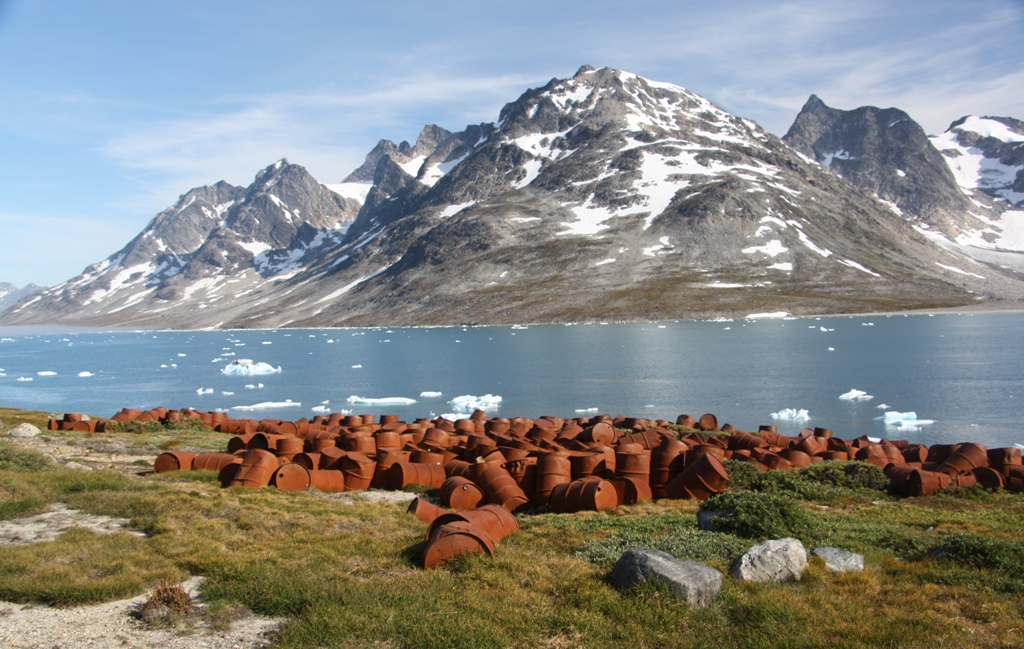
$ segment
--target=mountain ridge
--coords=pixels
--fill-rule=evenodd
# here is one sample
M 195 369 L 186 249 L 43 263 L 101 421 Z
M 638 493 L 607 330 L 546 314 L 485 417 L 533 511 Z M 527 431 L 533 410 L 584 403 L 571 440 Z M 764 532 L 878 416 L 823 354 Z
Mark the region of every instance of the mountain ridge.
M 616 70 L 584 66 L 573 77 L 528 90 L 501 109 L 498 121 L 454 132 L 429 124 L 413 144 L 381 140 L 339 186 L 296 177 L 286 183 L 318 197 L 296 211 L 301 191 L 285 202 L 267 186 L 287 161 L 263 169 L 249 189 L 222 187 L 216 199 L 238 201 L 223 209 L 225 227 L 210 231 L 200 248 L 178 255 L 175 275 L 155 278 L 153 295 L 134 296 L 83 312 L 83 293 L 97 295 L 95 270 L 53 289 L 34 305 L 24 301 L 3 320 L 22 323 L 56 315 L 82 324 L 175 322 L 175 326 L 275 327 L 284 326 L 499 324 L 741 316 L 756 312 L 821 313 L 954 306 L 1024 298 L 1022 278 L 939 245 L 921 229 L 956 233 L 962 214 L 947 205 L 967 205 L 940 153 L 929 154 L 923 178 L 932 173 L 954 192 L 944 209 L 916 219 L 897 214 L 895 200 L 911 205 L 913 192 L 889 201 L 856 184 L 877 177 L 877 168 L 841 176 L 806 153 L 829 128 L 802 128 L 804 143 L 791 146 L 747 119 L 730 114 L 687 89 Z M 910 133 L 904 148 L 932 146 L 915 123 L 899 127 Z M 835 124 L 838 118 L 815 104 L 809 112 L 819 113 Z M 883 137 L 868 152 L 897 146 Z M 889 118 L 863 110 L 873 124 Z M 244 290 L 224 293 L 228 281 Z

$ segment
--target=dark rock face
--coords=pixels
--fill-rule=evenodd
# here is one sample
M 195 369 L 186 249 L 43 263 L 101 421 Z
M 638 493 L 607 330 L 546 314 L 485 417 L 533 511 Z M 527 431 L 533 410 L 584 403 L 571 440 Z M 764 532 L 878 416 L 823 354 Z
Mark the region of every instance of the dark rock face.
M 883 109 L 867 106 L 848 111 L 838 110 L 827 106 L 816 95 L 811 95 L 783 140 L 793 148 L 828 168 L 868 193 L 896 206 L 902 215 L 956 235 L 972 206 L 960 190 L 941 153 L 934 147 L 922 128 L 903 111 L 893 108 Z

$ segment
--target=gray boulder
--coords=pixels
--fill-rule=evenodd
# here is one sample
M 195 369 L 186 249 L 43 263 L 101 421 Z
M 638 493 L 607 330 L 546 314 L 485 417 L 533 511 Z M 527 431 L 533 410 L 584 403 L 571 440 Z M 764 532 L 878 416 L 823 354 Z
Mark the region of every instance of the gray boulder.
M 6 436 L 20 438 L 29 438 L 38 436 L 41 432 L 40 429 L 33 425 L 28 423 L 22 423 L 9 431 Z
M 790 580 L 799 580 L 807 566 L 807 553 L 800 541 L 792 538 L 765 541 L 751 548 L 733 565 L 732 576 L 745 581 L 766 582 L 770 581 L 779 582 Z
M 611 585 L 618 590 L 623 590 L 645 582 L 665 584 L 678 596 L 694 606 L 704 606 L 714 601 L 719 596 L 723 577 L 722 573 L 699 562 L 681 560 L 661 551 L 645 548 L 631 548 L 621 556 L 614 566 L 610 579 Z
M 826 566 L 830 571 L 843 573 L 848 572 L 859 572 L 864 570 L 864 558 L 862 555 L 846 551 L 831 547 L 820 547 L 814 549 L 812 554 L 825 560 Z

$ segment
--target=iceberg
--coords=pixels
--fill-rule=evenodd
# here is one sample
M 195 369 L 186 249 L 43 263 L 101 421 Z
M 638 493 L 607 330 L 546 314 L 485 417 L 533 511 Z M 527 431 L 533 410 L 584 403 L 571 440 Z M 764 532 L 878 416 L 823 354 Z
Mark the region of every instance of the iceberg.
M 353 395 L 347 398 L 347 402 L 356 405 L 379 406 L 400 406 L 411 405 L 416 403 L 415 399 L 400 397 L 369 398 Z
M 94 376 L 94 374 L 90 372 L 86 371 L 85 371 L 78 373 L 78 377 L 90 377 Z
M 422 398 L 438 398 L 442 396 L 442 392 L 436 391 L 422 391 L 419 396 Z
M 24 382 L 34 381 L 33 380 L 33 378 L 29 377 L 25 377 L 23 376 L 17 378 L 17 381 Z
M 580 414 L 593 413 L 598 413 L 599 409 L 595 407 L 592 408 L 576 409 L 575 408 L 574 413 Z
M 869 395 L 865 392 L 857 389 L 852 389 L 849 391 L 839 396 L 839 400 L 856 401 L 863 401 L 875 398 L 871 395 Z
M 198 395 L 212 394 L 214 392 L 213 388 L 205 388 L 200 387 L 196 391 Z
M 481 396 L 467 395 L 456 397 L 449 401 L 448 404 L 456 413 L 464 413 L 469 414 L 476 410 L 490 411 L 499 409 L 503 397 L 496 395 L 486 394 Z
M 769 417 L 774 420 L 779 420 L 796 421 L 801 422 L 811 420 L 807 409 L 799 409 L 799 410 L 790 408 L 781 410 L 778 412 L 770 413 Z
M 331 411 L 330 407 L 322 405 L 320 406 L 315 406 L 311 409 L 313 412 L 325 414 L 330 413 Z
M 300 407 L 302 402 L 294 402 L 290 400 L 287 400 L 283 402 L 264 402 L 251 405 L 232 406 L 231 410 L 248 411 L 270 409 L 275 409 L 289 407 Z
M 40 371 L 36 373 L 39 376 L 55 376 L 57 373 L 53 371 Z
M 221 371 L 223 374 L 235 376 L 266 375 L 267 374 L 280 373 L 283 369 L 279 366 L 276 368 L 265 362 L 256 362 L 250 359 L 236 359 L 224 367 Z
M 916 412 L 908 412 L 886 411 L 883 416 L 874 418 L 874 421 L 882 422 L 884 425 L 899 428 L 915 429 L 920 426 L 934 423 L 934 420 L 926 420 L 917 418 Z

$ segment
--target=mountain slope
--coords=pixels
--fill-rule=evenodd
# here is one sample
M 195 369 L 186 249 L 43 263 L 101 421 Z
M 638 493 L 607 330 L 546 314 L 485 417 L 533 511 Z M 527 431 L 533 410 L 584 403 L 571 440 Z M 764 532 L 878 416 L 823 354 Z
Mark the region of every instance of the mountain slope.
M 0 282 L 0 312 L 4 311 L 19 301 L 44 288 L 44 287 L 31 283 L 19 289 L 17 286 L 6 282 Z
M 1024 298 L 1024 284 L 1016 276 L 935 245 L 880 200 L 799 153 L 751 121 L 730 114 L 688 90 L 616 70 L 583 67 L 574 77 L 529 90 L 501 110 L 498 121 L 453 132 L 429 125 L 413 145 L 382 140 L 345 182 L 327 187 L 307 181 L 306 189 L 339 209 L 328 218 L 295 225 L 317 212 L 268 189 L 279 168 L 269 168 L 224 212 L 224 225 L 210 231 L 173 277 L 153 283 L 153 294 L 105 303 L 103 309 L 82 309 L 94 293 L 69 288 L 94 281 L 107 267 L 49 291 L 45 302 L 19 304 L 17 318 L 185 326 L 258 327 L 352 325 L 420 325 L 696 318 L 764 312 L 823 313 L 949 306 Z M 348 228 L 327 229 L 341 215 L 354 218 Z M 950 174 L 939 159 L 936 174 Z
M 38 321 L 41 315 L 49 321 L 58 320 L 87 324 L 142 324 L 169 321 L 180 327 L 206 323 L 204 309 L 215 314 L 217 301 L 231 302 L 240 294 L 259 293 L 338 244 L 360 205 L 320 185 L 302 167 L 283 160 L 260 171 L 249 188 L 239 188 L 223 182 L 190 190 L 173 205 L 156 216 L 139 235 L 111 257 L 85 269 L 82 274 L 62 284 L 44 290 L 9 309 L 4 318 L 13 323 Z

